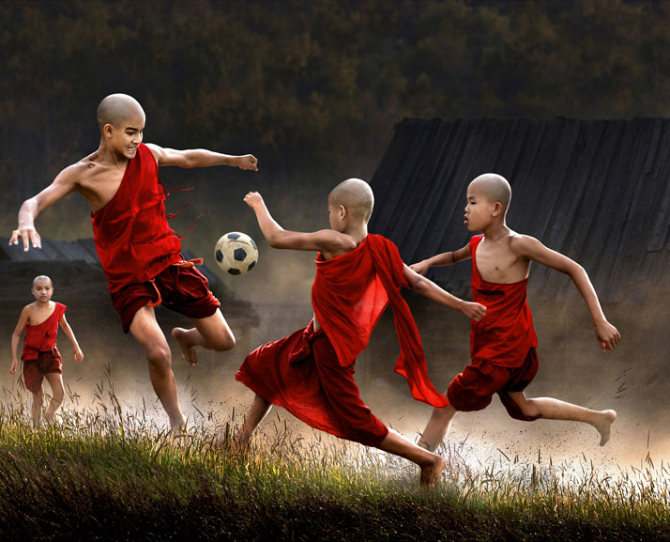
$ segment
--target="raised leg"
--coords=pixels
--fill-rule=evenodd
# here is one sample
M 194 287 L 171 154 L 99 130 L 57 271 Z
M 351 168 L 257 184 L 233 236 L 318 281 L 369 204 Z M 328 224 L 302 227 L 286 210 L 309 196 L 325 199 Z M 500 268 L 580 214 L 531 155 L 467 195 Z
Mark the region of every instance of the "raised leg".
M 154 309 L 147 305 L 137 312 L 130 326 L 130 331 L 142 347 L 147 358 L 151 383 L 170 420 L 171 427 L 173 431 L 185 425 L 185 420 L 181 411 L 175 378 L 171 366 L 171 353 L 166 339 L 156 320 Z
M 180 346 L 182 357 L 192 366 L 197 363 L 197 352 L 195 347 L 198 346 L 217 351 L 226 351 L 232 349 L 235 344 L 235 338 L 233 333 L 219 309 L 215 313 L 211 316 L 202 319 L 190 318 L 195 327 L 191 329 L 186 329 L 177 327 L 172 330 L 172 335 Z
M 539 415 L 545 419 L 576 421 L 591 425 L 599 432 L 601 439 L 599 445 L 603 446 L 609 441 L 612 423 L 616 420 L 617 415 L 614 410 L 597 411 L 552 398 L 545 397 L 528 399 L 523 392 L 512 392 L 508 395 L 517 403 L 525 415 L 533 417 Z

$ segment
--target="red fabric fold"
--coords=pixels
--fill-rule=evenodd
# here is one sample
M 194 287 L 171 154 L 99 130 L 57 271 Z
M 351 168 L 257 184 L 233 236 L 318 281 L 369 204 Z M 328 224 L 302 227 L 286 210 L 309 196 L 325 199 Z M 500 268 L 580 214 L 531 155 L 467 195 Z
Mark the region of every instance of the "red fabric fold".
M 172 264 L 181 260 L 180 252 L 181 246 L 180 241 L 168 224 L 164 202 L 166 197 L 158 178 L 158 168 L 152 153 L 146 145 L 141 143 L 134 158 L 129 161 L 121 183 L 116 193 L 106 205 L 91 215 L 95 244 L 102 267 L 108 282 L 108 291 L 115 292 L 130 284 L 142 283 L 150 280 Z
M 478 322 L 472 321 L 471 328 L 471 353 L 472 359 L 480 358 L 498 366 L 512 368 L 520 367 L 524 362 L 530 349 L 538 347 L 537 337 L 534 329 L 531 311 L 527 303 L 527 278 L 521 281 L 509 284 L 492 283 L 482 279 L 478 271 L 476 254 L 478 246 L 484 236 L 478 235 L 471 238 L 470 245 L 472 264 L 472 292 L 473 300 L 487 307 L 486 316 Z
M 43 322 L 37 325 L 33 325 L 26 323 L 23 350 L 21 359 L 24 361 L 31 360 L 38 360 L 40 353 L 49 352 L 59 353 L 56 348 L 59 322 L 66 310 L 66 306 L 58 302 L 55 302 L 55 308 L 51 315 Z
M 340 365 L 345 366 L 352 364 L 368 343 L 373 329 L 389 302 L 393 310 L 395 326 L 401 352 L 395 364 L 395 372 L 406 378 L 412 395 L 415 399 L 437 407 L 444 407 L 449 404 L 446 398 L 435 389 L 428 376 L 425 356 L 418 329 L 408 306 L 399 289 L 407 286 L 404 274 L 404 265 L 397 248 L 391 241 L 379 235 L 369 234 L 363 242 L 352 252 L 324 261 L 320 255 L 316 258 L 317 272 L 312 292 L 312 301 L 316 317 L 336 350 Z

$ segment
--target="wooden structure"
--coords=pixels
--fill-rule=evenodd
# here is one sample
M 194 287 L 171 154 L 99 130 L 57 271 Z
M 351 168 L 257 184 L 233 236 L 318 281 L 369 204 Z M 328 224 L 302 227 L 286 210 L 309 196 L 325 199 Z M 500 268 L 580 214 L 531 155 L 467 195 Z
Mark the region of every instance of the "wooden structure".
M 514 189 L 507 224 L 516 231 L 537 237 L 546 245 L 573 258 L 585 267 L 604 302 L 613 303 L 623 300 L 644 300 L 648 286 L 670 288 L 670 153 L 670 119 L 653 118 L 625 120 L 576 120 L 560 118 L 551 120 L 496 119 L 450 120 L 406 119 L 396 125 L 394 136 L 371 182 L 377 201 L 369 231 L 384 234 L 397 243 L 405 262 L 412 263 L 439 252 L 464 247 L 470 235 L 462 221 L 468 182 L 480 174 L 493 171 L 506 177 Z M 530 288 L 548 298 L 575 294 L 568 278 L 537 265 L 531 272 Z M 470 266 L 464 264 L 451 268 L 432 269 L 429 276 L 461 297 L 469 291 Z

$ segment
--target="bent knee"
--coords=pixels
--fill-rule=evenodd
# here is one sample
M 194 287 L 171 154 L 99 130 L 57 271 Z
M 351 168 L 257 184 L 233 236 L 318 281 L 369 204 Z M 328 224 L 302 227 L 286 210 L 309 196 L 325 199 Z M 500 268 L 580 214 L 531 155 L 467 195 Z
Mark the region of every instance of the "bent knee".
M 150 367 L 157 369 L 163 369 L 171 367 L 171 361 L 172 357 L 169 348 L 160 345 L 154 347 L 147 351 L 147 359 L 149 363 Z
M 470 388 L 465 388 L 452 383 L 447 390 L 447 397 L 451 405 L 458 411 L 466 412 L 483 410 L 492 402 L 492 394 L 486 393 L 484 394 L 478 393 L 478 390 Z
M 521 421 L 531 422 L 541 418 L 542 416 L 541 412 L 537 404 L 531 399 L 513 397 L 505 393 L 500 394 L 501 401 L 506 409 L 511 418 Z
M 64 400 L 64 390 L 61 388 L 56 388 L 52 390 L 52 395 L 51 400 L 60 403 Z
M 222 335 L 208 341 L 209 348 L 215 351 L 220 352 L 231 350 L 236 344 L 236 338 L 231 334 L 229 335 Z
M 522 402 L 515 401 L 521 415 L 516 419 L 520 419 L 524 421 L 533 421 L 541 417 L 541 412 L 539 408 L 533 400 L 531 399 Z

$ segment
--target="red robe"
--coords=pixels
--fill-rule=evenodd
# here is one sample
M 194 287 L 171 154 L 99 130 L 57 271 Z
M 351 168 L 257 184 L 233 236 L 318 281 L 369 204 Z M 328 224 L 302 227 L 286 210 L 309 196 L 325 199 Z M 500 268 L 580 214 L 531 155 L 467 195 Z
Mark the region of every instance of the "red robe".
M 526 296 L 528 279 L 510 284 L 503 284 L 487 282 L 480 277 L 476 261 L 476 250 L 484 236 L 478 235 L 471 238 L 470 249 L 472 260 L 472 290 L 473 300 L 487 307 L 486 317 L 477 322 L 471 321 L 471 359 L 483 359 L 497 366 L 516 368 L 523 365 L 530 349 L 537 347 L 537 338 L 534 328 L 531 313 L 527 303 Z
M 407 285 L 404 276 L 404 265 L 394 244 L 380 236 L 370 234 L 354 251 L 325 261 L 319 253 L 316 260 L 317 272 L 312 292 L 312 302 L 316 318 L 323 329 L 315 333 L 312 324 L 288 337 L 262 346 L 247 356 L 236 377 L 261 397 L 284 408 L 309 425 L 337 436 L 372 446 L 379 446 L 389 431 L 370 411 L 360 398 L 359 390 L 353 378 L 355 357 L 367 346 L 371 332 L 389 302 L 393 309 L 401 351 L 394 370 L 407 378 L 413 397 L 435 406 L 445 406 L 449 403 L 433 386 L 428 378 L 424 354 L 417 328 L 406 303 L 400 294 L 400 287 Z
M 116 193 L 106 205 L 91 215 L 95 244 L 103 270 L 108 281 L 108 291 L 115 292 L 130 284 L 147 282 L 169 266 L 182 259 L 180 255 L 181 245 L 180 241 L 168 224 L 165 214 L 165 195 L 158 177 L 158 167 L 150 150 L 145 144 L 139 144 L 136 156 L 129 161 L 121 183 Z
M 55 302 L 56 307 L 51 315 L 43 322 L 37 325 L 33 325 L 26 323 L 25 330 L 25 334 L 22 357 L 22 361 L 33 360 L 37 360 L 41 352 L 52 352 L 56 346 L 59 322 L 66 310 L 66 306 L 60 303 Z

